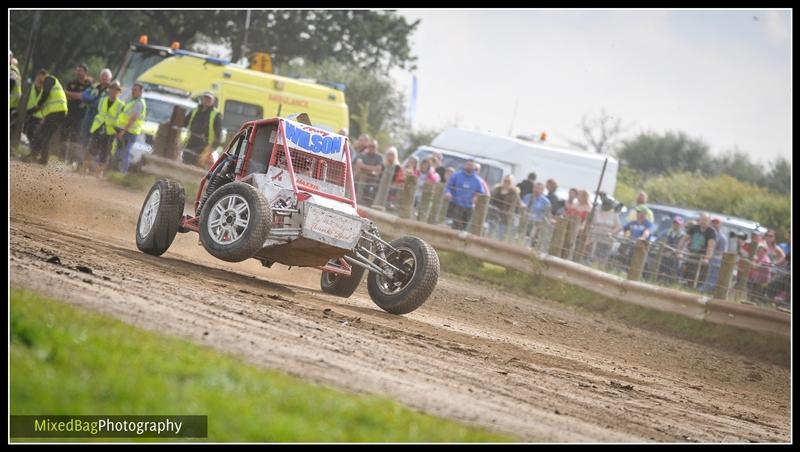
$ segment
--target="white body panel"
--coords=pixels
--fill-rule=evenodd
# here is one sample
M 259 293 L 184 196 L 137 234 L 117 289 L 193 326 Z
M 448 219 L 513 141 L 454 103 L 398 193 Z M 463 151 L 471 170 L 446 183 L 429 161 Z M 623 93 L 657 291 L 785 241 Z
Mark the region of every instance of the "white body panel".
M 284 224 L 285 228 L 302 228 L 301 236 L 316 240 L 345 249 L 352 249 L 356 244 L 367 221 L 359 216 L 356 210 L 349 204 L 317 195 L 311 195 L 308 199 L 302 202 L 298 212 L 290 216 Z M 253 174 L 252 183 L 267 200 L 268 206 L 273 207 L 279 199 L 286 200 L 289 205 L 295 204 L 295 198 L 288 172 L 280 168 L 271 167 L 266 174 Z M 265 243 L 265 247 L 281 245 L 286 244 L 285 240 L 268 239 Z

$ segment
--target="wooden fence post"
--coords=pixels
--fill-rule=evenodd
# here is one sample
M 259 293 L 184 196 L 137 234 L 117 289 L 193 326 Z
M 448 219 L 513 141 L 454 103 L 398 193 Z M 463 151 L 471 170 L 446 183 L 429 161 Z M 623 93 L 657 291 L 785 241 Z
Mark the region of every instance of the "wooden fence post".
M 437 183 L 433 185 L 432 202 L 427 221 L 430 224 L 439 224 L 442 220 L 440 219 L 443 208 L 447 203 L 444 194 L 445 183 Z
M 551 241 L 547 252 L 552 256 L 561 257 L 563 249 L 565 237 L 567 230 L 568 219 L 559 216 L 555 224 Z
M 488 211 L 489 202 L 490 196 L 488 195 L 482 194 L 477 197 L 476 203 L 471 220 L 471 225 L 470 232 L 475 235 L 480 236 L 483 234 L 484 225 Z
M 417 176 L 411 175 L 407 175 L 405 179 L 404 188 L 401 194 L 398 206 L 398 217 L 411 220 L 413 211 L 413 205 L 415 196 L 417 181 Z
M 734 269 L 736 268 L 737 260 L 737 253 L 727 253 L 726 251 L 723 255 L 718 275 L 716 286 L 714 290 L 714 298 L 727 299 L 728 289 L 729 291 Z
M 432 196 L 434 184 L 429 182 L 426 182 L 423 187 L 417 211 L 417 220 L 421 222 L 427 222 L 428 217 L 430 213 L 431 207 Z
M 393 165 L 393 166 L 385 168 L 381 176 L 378 190 L 375 198 L 372 207 L 379 210 L 385 210 L 388 196 L 389 190 L 393 181 L 394 175 L 399 165 Z

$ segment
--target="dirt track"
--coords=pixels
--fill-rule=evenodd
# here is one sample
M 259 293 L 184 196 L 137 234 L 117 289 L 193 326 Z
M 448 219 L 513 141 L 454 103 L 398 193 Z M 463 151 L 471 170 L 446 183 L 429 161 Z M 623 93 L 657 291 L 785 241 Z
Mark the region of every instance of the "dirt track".
M 230 265 L 209 256 L 198 243 L 196 234 L 179 234 L 171 249 L 159 259 L 137 251 L 134 239 L 136 221 L 145 193 L 131 192 L 92 178 L 76 176 L 62 169 L 10 162 L 11 194 L 11 285 L 31 288 L 145 328 L 184 338 L 245 357 L 249 361 L 323 383 L 363 392 L 383 394 L 424 411 L 514 434 L 526 441 L 612 442 L 789 442 L 789 369 L 637 328 L 540 299 L 506 295 L 499 290 L 444 276 L 429 302 L 415 312 L 399 318 L 382 312 L 369 300 L 364 283 L 351 299 L 334 298 L 319 291 L 319 272 L 305 269 L 263 268 L 256 261 Z M 60 257 L 60 264 L 46 262 L 53 255 Z

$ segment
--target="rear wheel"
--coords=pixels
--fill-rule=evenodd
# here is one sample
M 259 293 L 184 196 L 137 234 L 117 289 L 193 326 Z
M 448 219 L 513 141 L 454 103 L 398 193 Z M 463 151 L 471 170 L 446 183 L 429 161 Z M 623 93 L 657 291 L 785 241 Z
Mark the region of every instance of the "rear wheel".
M 268 215 L 269 209 L 265 199 L 255 188 L 245 183 L 233 182 L 222 186 L 213 193 L 204 204 L 200 218 L 200 231 L 201 241 L 204 247 L 209 253 L 218 258 L 230 262 L 240 262 L 252 257 L 261 249 L 269 233 Z
M 428 298 L 436 286 L 440 270 L 438 256 L 433 248 L 421 239 L 414 237 L 408 236 L 393 240 L 390 245 L 397 250 L 386 256 L 387 261 L 405 273 L 391 279 L 374 272 L 370 272 L 367 280 L 370 297 L 379 307 L 390 313 L 397 314 L 404 314 L 412 312 L 423 304 Z
M 323 271 L 321 277 L 321 289 L 326 293 L 345 298 L 350 297 L 358 287 L 363 277 L 365 270 L 363 267 L 356 265 L 351 265 L 351 276 L 345 276 L 331 272 Z M 333 259 L 328 263 L 338 264 L 339 259 Z
M 182 215 L 185 201 L 184 189 L 179 182 L 168 179 L 161 179 L 154 184 L 147 196 L 140 212 L 136 230 L 136 241 L 138 249 L 148 254 L 159 256 L 169 248 L 177 233 Z

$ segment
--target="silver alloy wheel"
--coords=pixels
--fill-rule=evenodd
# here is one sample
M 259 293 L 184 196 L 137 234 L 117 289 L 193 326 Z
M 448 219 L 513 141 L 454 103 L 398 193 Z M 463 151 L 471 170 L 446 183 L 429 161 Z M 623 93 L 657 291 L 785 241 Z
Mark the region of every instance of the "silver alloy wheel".
M 418 265 L 417 259 L 414 253 L 410 248 L 404 247 L 399 247 L 395 253 L 387 258 L 390 263 L 406 272 L 405 276 L 402 276 L 400 280 L 389 280 L 383 276 L 378 276 L 377 281 L 377 286 L 380 291 L 387 295 L 392 295 L 406 288 L 408 284 L 413 278 L 417 271 Z
M 250 211 L 248 203 L 242 196 L 236 194 L 232 194 L 222 198 L 213 205 L 209 213 L 209 219 L 207 223 L 207 227 L 210 237 L 217 243 L 223 245 L 228 245 L 235 242 L 242 237 L 249 224 L 250 215 Z
M 159 189 L 157 189 L 152 192 L 143 210 L 139 225 L 139 235 L 142 237 L 147 237 L 152 228 L 156 218 L 161 198 Z

